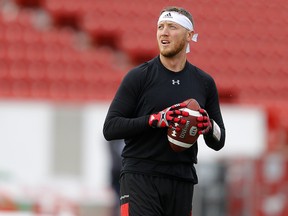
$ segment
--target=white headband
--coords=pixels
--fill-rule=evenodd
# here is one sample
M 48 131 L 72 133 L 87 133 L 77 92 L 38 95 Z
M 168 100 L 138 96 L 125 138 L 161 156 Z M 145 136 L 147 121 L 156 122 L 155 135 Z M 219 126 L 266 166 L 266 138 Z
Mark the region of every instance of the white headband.
M 194 31 L 194 28 L 192 23 L 186 16 L 181 14 L 177 12 L 171 11 L 166 11 L 161 14 L 158 20 L 158 24 L 163 21 L 171 21 L 176 23 L 187 29 L 187 30 Z M 192 38 L 192 41 L 197 42 L 197 40 L 198 34 L 194 34 Z M 190 51 L 190 47 L 188 43 L 186 50 L 186 53 L 189 53 Z

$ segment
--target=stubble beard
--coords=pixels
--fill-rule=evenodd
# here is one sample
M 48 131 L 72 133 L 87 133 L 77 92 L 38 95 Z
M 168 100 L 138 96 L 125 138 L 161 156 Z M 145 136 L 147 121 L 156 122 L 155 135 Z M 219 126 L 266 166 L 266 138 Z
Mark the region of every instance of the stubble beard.
M 165 49 L 160 52 L 162 56 L 169 58 L 171 58 L 175 56 L 182 51 L 185 47 L 185 42 L 183 39 L 176 47 L 171 49 L 165 50 Z

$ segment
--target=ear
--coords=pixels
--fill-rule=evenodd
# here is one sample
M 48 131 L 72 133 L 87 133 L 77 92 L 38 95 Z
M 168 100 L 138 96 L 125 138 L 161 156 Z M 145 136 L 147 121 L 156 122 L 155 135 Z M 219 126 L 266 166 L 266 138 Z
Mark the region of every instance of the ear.
M 191 41 L 194 34 L 194 31 L 187 31 L 187 38 L 186 38 L 189 43 Z

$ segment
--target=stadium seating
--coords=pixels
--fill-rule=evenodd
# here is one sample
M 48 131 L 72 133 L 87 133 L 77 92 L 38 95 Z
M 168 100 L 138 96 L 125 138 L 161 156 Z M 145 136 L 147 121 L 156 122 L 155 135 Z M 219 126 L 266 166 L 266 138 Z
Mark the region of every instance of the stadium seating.
M 121 1 L 113 0 L 108 1 L 94 0 L 13 0 L 2 4 L 0 9 L 0 98 L 18 98 L 83 101 L 98 100 L 111 100 L 123 76 L 130 68 L 157 55 L 158 51 L 156 40 L 156 23 L 160 10 L 167 5 L 167 0 L 161 0 L 153 2 L 126 0 Z M 288 73 L 286 68 L 288 35 L 286 14 L 288 7 L 283 0 L 268 3 L 264 0 L 254 1 L 203 1 L 193 4 L 187 0 L 172 3 L 186 8 L 191 11 L 194 17 L 196 32 L 200 34 L 198 43 L 191 44 L 191 53 L 187 56 L 191 62 L 211 74 L 215 79 L 219 88 L 219 93 L 221 102 L 252 104 L 261 104 L 266 107 L 275 102 L 282 104 L 279 109 L 287 110 L 288 89 L 287 85 Z M 35 25 L 35 20 L 40 19 L 39 12 L 45 12 L 50 18 L 50 23 L 44 23 L 39 29 L 39 23 Z M 286 112 L 282 112 L 287 122 L 288 118 Z

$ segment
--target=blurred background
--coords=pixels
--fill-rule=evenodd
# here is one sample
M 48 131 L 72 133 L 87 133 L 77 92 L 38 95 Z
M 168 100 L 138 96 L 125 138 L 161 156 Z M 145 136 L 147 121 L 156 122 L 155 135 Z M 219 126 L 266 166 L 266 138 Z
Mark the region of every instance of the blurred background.
M 196 167 L 199 175 L 199 183 L 196 187 L 193 205 L 193 215 L 204 216 L 288 216 L 288 72 L 287 68 L 288 56 L 288 3 L 283 0 L 268 1 L 262 0 L 249 1 L 209 0 L 202 1 L 190 0 L 158 0 L 152 1 L 114 0 L 0 0 L 0 216 L 91 216 L 115 216 L 113 210 L 117 202 L 112 172 L 115 167 L 115 152 L 111 154 L 111 144 L 105 141 L 102 134 L 102 126 L 109 105 L 124 75 L 133 67 L 158 55 L 156 39 L 156 23 L 162 7 L 173 5 L 184 7 L 192 13 L 199 38 L 197 43 L 191 43 L 191 53 L 187 56 L 190 62 L 211 74 L 217 83 L 227 134 L 226 147 L 217 153 L 207 148 L 202 139 L 199 140 L 199 163 Z

